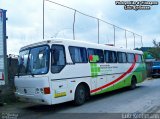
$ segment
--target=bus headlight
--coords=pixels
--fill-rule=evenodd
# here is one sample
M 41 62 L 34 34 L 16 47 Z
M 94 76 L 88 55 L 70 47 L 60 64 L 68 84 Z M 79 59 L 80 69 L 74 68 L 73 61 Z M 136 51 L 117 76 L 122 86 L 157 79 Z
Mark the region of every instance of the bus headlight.
M 40 91 L 43 95 L 44 91 L 43 88 L 40 88 Z
M 46 88 L 36 88 L 35 90 L 35 94 L 41 94 L 39 93 L 44 94 L 50 94 L 50 88 L 48 87 L 44 87 Z
M 38 93 L 44 94 L 44 89 L 42 88 L 36 88 L 35 90 L 35 94 L 40 94 Z
M 36 88 L 35 93 L 35 94 L 39 94 L 40 92 L 39 88 Z

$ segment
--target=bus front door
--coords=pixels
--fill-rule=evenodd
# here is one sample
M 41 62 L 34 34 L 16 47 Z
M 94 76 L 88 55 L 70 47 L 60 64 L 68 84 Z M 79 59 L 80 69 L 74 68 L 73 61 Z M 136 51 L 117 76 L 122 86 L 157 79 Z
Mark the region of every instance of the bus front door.
M 51 85 L 53 93 L 52 92 L 53 96 L 52 94 L 53 97 L 52 100 L 53 98 L 52 104 L 60 103 L 64 101 L 65 99 L 66 101 L 67 95 L 67 84 L 66 80 L 56 80 L 51 82 L 53 83 L 51 84 L 52 86 Z

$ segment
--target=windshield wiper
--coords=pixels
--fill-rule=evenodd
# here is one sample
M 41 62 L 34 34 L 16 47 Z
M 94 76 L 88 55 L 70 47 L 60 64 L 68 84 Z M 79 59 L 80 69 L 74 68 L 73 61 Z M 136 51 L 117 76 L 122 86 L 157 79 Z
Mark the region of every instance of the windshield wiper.
M 30 71 L 31 72 L 26 72 L 26 74 L 31 75 L 33 78 L 35 74 Z

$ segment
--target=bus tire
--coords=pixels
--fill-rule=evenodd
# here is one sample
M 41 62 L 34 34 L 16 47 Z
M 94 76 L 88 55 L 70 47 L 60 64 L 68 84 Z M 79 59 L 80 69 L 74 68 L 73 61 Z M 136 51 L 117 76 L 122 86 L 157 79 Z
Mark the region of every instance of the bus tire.
M 152 76 L 152 78 L 156 78 L 156 76 Z
M 80 86 L 79 84 L 77 88 L 76 88 L 74 100 L 74 104 L 77 105 L 81 105 L 85 103 L 86 99 L 86 95 L 85 86 L 80 84 Z
M 134 75 L 131 80 L 130 90 L 131 89 L 132 90 L 136 88 L 136 82 L 137 84 L 136 77 Z

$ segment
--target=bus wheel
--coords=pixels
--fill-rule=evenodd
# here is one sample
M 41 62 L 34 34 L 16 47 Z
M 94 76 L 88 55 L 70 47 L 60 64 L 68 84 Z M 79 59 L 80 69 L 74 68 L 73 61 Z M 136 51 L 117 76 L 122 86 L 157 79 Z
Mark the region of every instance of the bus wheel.
M 131 82 L 130 89 L 132 90 L 136 88 L 136 82 L 137 84 L 136 79 L 135 77 L 132 77 Z
M 80 105 L 84 104 L 84 103 L 86 99 L 86 93 L 84 85 L 80 85 L 76 88 L 75 95 L 74 104 L 76 105 Z

